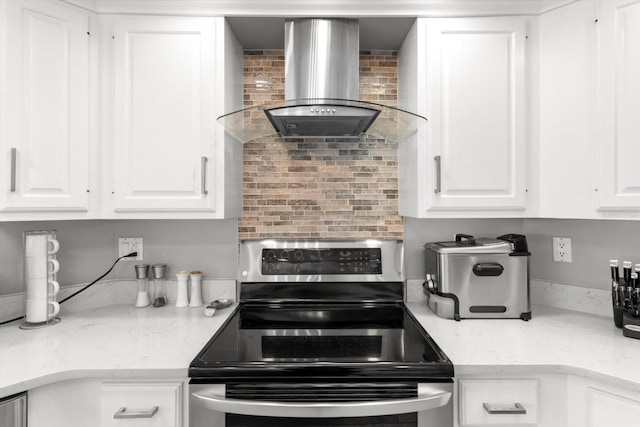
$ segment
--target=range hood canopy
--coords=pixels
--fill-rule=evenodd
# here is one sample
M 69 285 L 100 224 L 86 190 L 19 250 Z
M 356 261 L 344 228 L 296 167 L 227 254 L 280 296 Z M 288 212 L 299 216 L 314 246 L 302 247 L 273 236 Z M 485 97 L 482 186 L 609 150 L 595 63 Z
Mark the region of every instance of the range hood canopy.
M 279 135 L 284 138 L 334 137 L 339 138 L 360 138 L 367 135 L 394 141 L 400 141 L 411 135 L 426 122 L 425 118 L 393 107 L 359 100 L 359 42 L 358 21 L 353 19 L 292 19 L 285 22 L 285 100 L 271 104 L 252 107 L 219 117 L 218 121 L 236 138 L 245 142 L 268 136 Z

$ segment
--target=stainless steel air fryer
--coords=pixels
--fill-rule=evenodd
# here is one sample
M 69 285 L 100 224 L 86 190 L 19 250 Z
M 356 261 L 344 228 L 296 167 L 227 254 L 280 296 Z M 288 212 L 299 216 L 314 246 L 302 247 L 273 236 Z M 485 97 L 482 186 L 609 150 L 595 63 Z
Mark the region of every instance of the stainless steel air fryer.
M 509 234 L 493 238 L 475 238 L 469 235 L 457 234 L 453 242 L 438 242 L 425 244 L 426 266 L 426 280 L 424 287 L 429 306 L 440 316 L 457 320 L 465 318 L 519 318 L 523 320 L 531 319 L 529 284 L 529 254 L 525 235 Z

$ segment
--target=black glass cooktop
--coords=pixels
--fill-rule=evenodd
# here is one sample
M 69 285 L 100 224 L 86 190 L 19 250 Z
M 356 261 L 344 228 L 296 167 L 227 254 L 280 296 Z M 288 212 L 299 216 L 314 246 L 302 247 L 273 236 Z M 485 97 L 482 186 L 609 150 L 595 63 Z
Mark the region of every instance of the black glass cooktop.
M 211 382 L 251 380 L 293 380 L 310 379 L 337 380 L 363 380 L 395 378 L 428 381 L 446 380 L 453 377 L 453 365 L 402 303 L 352 304 L 266 304 L 246 303 L 241 305 L 190 364 L 189 376 L 197 382 L 198 378 Z

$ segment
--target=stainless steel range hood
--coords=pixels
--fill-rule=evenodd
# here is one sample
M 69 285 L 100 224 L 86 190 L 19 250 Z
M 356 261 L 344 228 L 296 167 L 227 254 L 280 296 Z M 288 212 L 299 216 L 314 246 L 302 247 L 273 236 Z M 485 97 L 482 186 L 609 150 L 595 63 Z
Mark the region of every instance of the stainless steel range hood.
M 246 142 L 267 136 L 278 135 L 284 138 L 330 137 L 341 138 L 360 138 L 365 135 L 399 142 L 412 134 L 426 122 L 426 118 L 392 107 L 359 100 L 359 38 L 358 21 L 354 19 L 292 19 L 285 22 L 285 101 L 246 109 L 219 117 L 218 121 L 239 140 Z

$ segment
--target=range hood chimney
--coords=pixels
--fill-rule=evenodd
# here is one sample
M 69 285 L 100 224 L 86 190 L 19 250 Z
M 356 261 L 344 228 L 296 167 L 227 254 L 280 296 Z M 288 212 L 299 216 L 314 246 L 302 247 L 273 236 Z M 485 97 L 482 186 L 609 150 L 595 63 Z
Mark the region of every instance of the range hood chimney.
M 413 133 L 427 121 L 423 117 L 391 107 L 359 100 L 359 27 L 357 19 L 343 19 L 306 18 L 285 20 L 285 101 L 275 105 L 265 105 L 229 114 L 218 118 L 231 134 L 245 142 L 276 133 L 283 138 L 333 137 L 338 138 L 360 138 L 365 135 L 396 141 L 404 139 Z M 260 115 L 244 113 L 257 110 L 263 111 L 267 121 L 262 121 Z
M 276 130 L 282 137 L 358 137 L 367 130 L 378 115 L 378 110 L 342 104 L 338 99 L 355 100 L 359 99 L 359 29 L 357 20 L 349 19 L 292 19 L 285 22 L 285 99 L 309 100 L 306 105 L 268 109 L 265 112 Z
M 359 99 L 359 31 L 358 20 L 352 19 L 293 19 L 285 21 L 285 99 L 343 98 L 348 99 Z

